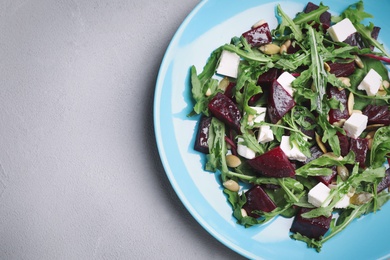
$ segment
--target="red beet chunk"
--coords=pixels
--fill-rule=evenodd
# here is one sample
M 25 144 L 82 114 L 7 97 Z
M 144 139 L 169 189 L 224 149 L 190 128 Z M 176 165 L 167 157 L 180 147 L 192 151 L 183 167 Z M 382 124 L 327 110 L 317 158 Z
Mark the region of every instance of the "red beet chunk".
M 390 186 L 390 168 L 386 170 L 385 175 L 384 177 L 378 185 L 377 188 L 377 193 L 378 193 L 384 190 L 388 187 Z
M 365 45 L 361 35 L 359 32 L 356 32 L 354 33 L 347 37 L 348 38 L 344 40 L 344 43 L 346 43 L 352 46 L 356 46 L 360 49 L 365 48 Z
M 300 233 L 300 234 L 310 238 L 313 238 L 318 240 L 320 237 L 325 235 L 325 234 L 329 229 L 332 218 L 331 216 L 329 217 L 320 216 L 315 218 L 303 218 L 302 215 L 303 214 L 312 210 L 312 209 L 305 208 L 301 208 L 296 216 L 290 229 L 291 232 L 296 233 Z
M 209 130 L 211 122 L 212 117 L 202 117 L 199 122 L 198 129 L 195 142 L 194 149 L 197 151 L 207 154 L 209 153 L 209 147 L 207 142 L 209 133 Z
M 261 86 L 263 89 L 266 88 L 271 88 L 272 85 L 275 79 L 276 80 L 278 78 L 281 73 L 281 71 L 275 68 L 272 68 L 267 71 L 259 76 L 257 84 Z
M 295 102 L 290 94 L 275 80 L 274 80 L 272 85 L 271 88 L 268 99 L 268 104 L 267 109 L 269 117 L 272 123 L 276 123 L 289 111 L 295 106 Z
M 300 45 L 296 44 L 297 43 L 293 40 L 291 44 L 288 48 L 287 50 L 287 54 L 291 54 L 295 53 L 300 50 L 301 50 L 301 49 Z
M 355 63 L 353 60 L 352 62 L 340 63 L 341 62 L 332 63 L 328 63 L 328 64 L 330 68 L 330 73 L 335 74 L 336 77 L 347 77 L 354 73 L 355 69 Z
M 337 174 L 337 168 L 338 167 L 334 166 L 330 169 L 332 169 L 332 174 L 331 174 L 327 176 L 316 176 L 316 179 L 321 182 L 328 186 L 333 180 Z
M 374 26 L 372 31 L 371 33 L 371 37 L 376 40 L 377 40 L 381 29 L 380 27 Z M 374 50 L 374 46 L 370 46 L 371 50 Z
M 313 129 L 305 129 L 304 127 L 300 126 L 300 131 L 304 134 L 312 138 L 313 140 L 315 137 L 315 130 Z M 313 119 L 309 117 L 305 117 L 305 121 L 311 124 L 311 125 L 315 124 L 315 120 L 313 120 Z
M 324 31 L 330 27 L 331 19 L 331 14 L 327 11 L 323 13 L 322 13 L 320 17 L 320 21 L 323 26 Z M 315 10 L 319 8 L 319 6 L 311 2 L 309 2 L 306 7 L 304 11 L 306 13 L 308 13 Z M 316 28 L 319 26 L 317 25 L 314 27 Z M 309 23 L 310 25 L 310 22 Z
M 323 155 L 323 153 L 321 149 L 316 145 L 315 145 L 310 148 L 311 157 L 307 158 L 305 162 L 303 163 L 306 164 L 318 158 Z
M 226 89 L 225 90 L 224 94 L 229 98 L 234 101 L 234 94 L 233 92 L 236 85 L 236 83 L 234 82 L 230 82 Z
M 217 93 L 215 97 L 209 102 L 208 107 L 210 111 L 215 117 L 223 122 L 238 132 L 240 132 L 240 126 L 241 114 L 238 108 L 234 102 L 225 95 L 221 93 Z
M 342 119 L 348 119 L 349 115 L 347 103 L 347 97 L 345 89 L 340 90 L 337 88 L 332 86 L 327 88 L 327 94 L 329 99 L 333 98 L 337 100 L 344 106 L 344 110 L 336 109 L 330 109 L 329 114 L 329 122 L 332 124 L 341 120 Z
M 247 201 L 244 205 L 243 207 L 249 216 L 256 218 L 260 217 L 260 216 L 252 212 L 256 210 L 264 212 L 269 212 L 273 211 L 276 207 L 275 203 L 274 203 L 264 190 L 258 185 L 255 185 L 245 193 Z
M 349 153 L 349 149 L 350 145 L 349 142 L 349 138 L 347 136 L 340 133 L 336 134 L 338 135 L 339 142 L 340 144 L 341 156 L 345 156 Z
M 368 139 L 362 138 L 350 138 L 350 150 L 354 152 L 355 154 L 355 158 L 356 162 L 359 162 L 359 166 L 362 168 L 366 167 L 365 166 L 366 157 L 368 149 Z
M 279 178 L 286 177 L 291 177 L 295 176 L 295 171 L 293 166 L 286 155 L 279 146 L 269 151 L 250 160 L 248 160 L 248 164 L 255 170 L 255 172 L 264 176 L 271 177 Z
M 369 105 L 363 109 L 362 113 L 368 117 L 368 124 L 379 124 L 390 125 L 390 112 L 388 108 L 389 107 L 385 105 L 381 106 L 373 105 Z
M 262 45 L 270 43 L 272 39 L 271 33 L 269 28 L 268 23 L 265 23 L 261 25 L 248 31 L 243 33 L 242 36 L 247 40 L 248 44 L 252 46 L 253 47 L 258 47 Z

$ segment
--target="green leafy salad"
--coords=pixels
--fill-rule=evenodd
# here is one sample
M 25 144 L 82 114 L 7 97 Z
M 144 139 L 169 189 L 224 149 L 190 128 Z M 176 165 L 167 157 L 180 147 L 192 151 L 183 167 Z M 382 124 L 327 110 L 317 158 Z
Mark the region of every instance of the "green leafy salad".
M 386 65 L 390 60 L 389 54 L 378 40 L 381 28 L 371 23 L 362 24 L 373 16 L 365 11 L 363 1 L 348 6 L 340 15 L 331 15 L 328 5 L 310 3 L 293 18 L 288 16 L 279 5 L 275 6 L 278 23 L 276 28 L 269 28 L 267 21 L 260 20 L 241 35 L 232 37 L 230 42 L 214 50 L 199 74 L 194 65 L 189 69 L 194 103 L 193 112 L 188 116 L 201 115 L 196 134 L 195 149 L 207 155 L 205 170 L 218 174 L 233 215 L 239 224 L 248 227 L 263 224 L 279 216 L 293 219 L 289 233 L 293 239 L 304 241 L 319 252 L 325 242 L 346 228 L 355 219 L 363 215 L 377 212 L 389 200 L 390 172 L 387 168 L 387 159 L 390 154 L 390 100 L 389 75 Z

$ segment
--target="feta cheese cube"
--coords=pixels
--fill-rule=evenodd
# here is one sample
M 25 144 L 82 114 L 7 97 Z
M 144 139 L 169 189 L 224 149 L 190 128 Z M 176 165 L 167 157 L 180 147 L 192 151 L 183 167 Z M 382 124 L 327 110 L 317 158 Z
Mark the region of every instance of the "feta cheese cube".
M 274 136 L 272 130 L 271 131 L 270 126 L 264 125 L 260 127 L 258 135 L 258 142 L 263 144 L 267 142 L 273 141 L 274 140 Z
M 346 195 L 344 195 L 341 199 L 341 200 L 336 203 L 335 208 L 341 209 L 342 208 L 347 208 L 349 206 L 350 202 L 350 197 Z
M 289 159 L 292 160 L 305 161 L 307 158 L 299 149 L 297 145 L 293 142 L 291 147 L 290 140 L 290 136 L 282 136 L 281 140 L 280 147 Z
M 255 156 L 255 152 L 253 150 L 242 144 L 239 143 L 245 141 L 241 138 L 238 138 L 237 151 L 238 154 L 243 157 L 247 159 L 253 159 Z
M 251 121 L 248 121 L 248 125 L 254 126 L 254 123 L 259 123 L 265 120 L 265 117 L 267 108 L 265 107 L 249 107 L 256 110 L 256 113 Z
M 346 18 L 334 25 L 329 28 L 328 28 L 327 32 L 328 32 L 333 41 L 338 42 L 342 42 L 346 40 L 349 36 L 357 31 L 353 24 L 352 23 L 348 18 Z
M 277 82 L 292 96 L 293 94 L 292 83 L 296 78 L 291 74 L 287 72 L 284 72 L 277 78 Z
M 217 74 L 223 75 L 228 77 L 237 78 L 239 62 L 240 62 L 240 57 L 235 53 L 224 50 L 223 50 L 220 57 L 219 63 L 217 69 Z
M 343 127 L 346 132 L 347 136 L 354 138 L 358 138 L 365 129 L 367 126 L 368 121 L 368 117 L 365 115 L 358 113 L 352 113 L 352 114 L 345 122 Z
M 328 206 L 330 202 L 330 200 L 326 201 L 330 193 L 330 188 L 329 188 L 324 184 L 321 182 L 320 182 L 310 190 L 308 194 L 308 202 L 312 204 L 313 206 L 317 207 L 321 207 L 324 202 L 324 207 Z
M 358 89 L 361 90 L 365 90 L 368 96 L 372 96 L 376 95 L 378 91 L 382 84 L 382 78 L 375 70 L 371 68 L 367 74 L 363 79 L 361 83 L 359 84 Z

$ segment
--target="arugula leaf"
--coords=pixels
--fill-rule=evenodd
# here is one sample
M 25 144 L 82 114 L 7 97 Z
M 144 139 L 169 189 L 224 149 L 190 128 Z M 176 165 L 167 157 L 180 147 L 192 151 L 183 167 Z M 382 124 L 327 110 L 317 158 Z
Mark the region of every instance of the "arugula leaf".
M 303 37 L 303 34 L 301 28 L 296 24 L 294 22 L 281 8 L 280 4 L 279 3 L 276 8 L 276 12 L 279 17 L 280 21 L 280 22 L 278 26 L 274 32 L 280 34 L 280 36 L 284 36 L 285 35 L 287 31 L 285 30 L 290 27 L 291 33 L 291 37 L 295 38 L 298 42 L 302 41 Z
M 319 24 L 321 24 L 320 18 L 321 14 L 325 13 L 329 8 L 328 6 L 324 6 L 321 2 L 319 6 L 317 9 L 315 9 L 308 13 L 302 12 L 298 13 L 296 17 L 293 20 L 294 23 L 298 25 L 314 21 Z
M 370 154 L 370 160 L 369 160 L 371 168 L 376 168 L 381 167 L 385 160 L 385 158 L 390 152 L 390 126 L 386 126 L 378 129 L 375 134 L 374 137 Z
M 320 157 L 312 161 L 297 169 L 296 170 L 296 175 L 305 177 L 309 176 L 309 174 L 312 168 L 315 169 L 319 167 L 329 167 L 348 164 L 354 164 L 355 162 L 355 155 L 351 150 L 343 159 L 331 156 L 323 155 Z
M 217 88 L 218 84 L 217 80 L 212 78 L 215 72 L 221 52 L 220 47 L 212 53 L 202 71 L 198 76 L 195 66 L 191 66 L 190 73 L 192 95 L 195 101 L 194 112 L 198 114 L 203 113 L 208 116 L 209 114 L 207 105 L 208 105 L 210 98 L 205 95 L 208 89 L 212 90 L 214 93 Z
M 362 0 L 360 0 L 360 1 L 356 3 L 349 6 L 340 16 L 340 17 L 344 18 L 348 18 L 353 24 L 356 29 L 367 43 L 372 45 L 379 49 L 385 56 L 390 57 L 388 52 L 385 49 L 383 45 L 378 42 L 378 41 L 371 37 L 372 27 L 374 26 L 367 26 L 367 27 L 360 23 L 365 19 L 374 17 L 372 15 L 364 11 L 364 5 Z
M 206 170 L 214 172 L 220 169 L 222 174 L 222 179 L 225 180 L 225 176 L 228 171 L 226 160 L 226 153 L 227 151 L 225 139 L 225 125 L 220 121 L 214 117 L 213 117 L 210 124 L 209 133 L 208 143 L 209 149 L 209 153 L 207 156 Z

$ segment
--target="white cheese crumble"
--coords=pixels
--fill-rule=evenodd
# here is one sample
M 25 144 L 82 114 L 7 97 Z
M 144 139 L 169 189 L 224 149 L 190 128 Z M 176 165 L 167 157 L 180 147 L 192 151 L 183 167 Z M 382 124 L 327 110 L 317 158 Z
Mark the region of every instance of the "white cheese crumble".
M 292 97 L 293 93 L 292 82 L 296 79 L 293 75 L 288 72 L 283 72 L 277 79 L 277 81 Z
M 307 158 L 299 149 L 297 145 L 293 142 L 291 147 L 290 140 L 290 136 L 282 136 L 281 140 L 280 147 L 289 159 L 292 160 L 305 161 Z
M 242 144 L 239 144 L 244 141 L 242 138 L 238 138 L 237 151 L 238 154 L 243 157 L 247 159 L 251 159 L 255 158 L 255 152 L 253 150 Z
M 235 53 L 224 50 L 223 50 L 221 54 L 218 66 L 216 71 L 217 73 L 218 74 L 233 78 L 237 78 L 238 72 L 238 68 L 240 60 L 240 57 Z
M 255 107 L 251 106 L 252 109 L 256 110 L 256 113 L 257 114 L 253 115 L 253 119 L 250 121 L 248 121 L 248 125 L 253 126 L 255 122 L 256 123 L 259 123 L 265 121 L 266 112 L 267 108 L 265 107 Z
M 330 200 L 324 203 L 327 199 L 330 193 L 330 188 L 329 188 L 324 184 L 321 182 L 320 182 L 310 190 L 308 194 L 308 202 L 314 206 L 317 207 L 325 206 L 323 207 L 329 206 Z M 323 205 L 322 205 L 323 203 L 325 204 Z
M 368 96 L 375 96 L 377 93 L 382 84 L 382 78 L 375 70 L 371 68 L 367 74 L 363 79 L 361 83 L 359 84 L 358 89 L 361 90 L 365 90 Z
M 368 117 L 367 116 L 360 113 L 352 113 L 352 114 L 345 122 L 343 127 L 346 132 L 347 136 L 354 138 L 358 138 L 365 129 L 366 129 L 368 121 Z
M 353 24 L 352 23 L 348 18 L 346 18 L 341 21 L 330 27 L 327 31 L 334 42 L 342 42 L 346 40 L 349 36 L 357 31 Z
M 260 126 L 258 136 L 258 142 L 263 144 L 274 140 L 274 136 L 272 130 L 271 131 L 270 126 L 264 125 L 262 126 Z

